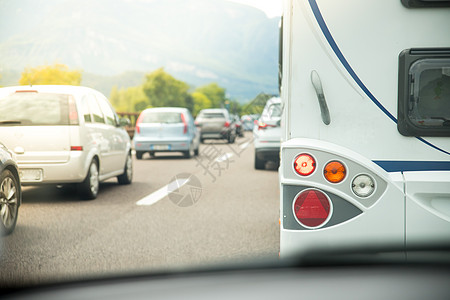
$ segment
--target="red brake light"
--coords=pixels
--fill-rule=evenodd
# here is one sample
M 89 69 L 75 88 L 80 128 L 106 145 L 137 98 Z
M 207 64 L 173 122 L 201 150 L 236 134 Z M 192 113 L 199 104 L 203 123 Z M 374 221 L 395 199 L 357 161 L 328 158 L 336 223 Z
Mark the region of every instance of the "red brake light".
M 294 161 L 294 168 L 297 173 L 302 176 L 306 176 L 310 175 L 315 171 L 316 167 L 316 161 L 311 155 L 304 153 L 297 156 Z
M 268 127 L 276 127 L 276 125 L 271 125 L 263 122 L 259 122 L 258 125 L 258 130 L 262 129 L 266 129 Z
M 70 150 L 73 151 L 83 151 L 83 147 L 81 146 L 71 146 Z
M 138 134 L 140 133 L 140 128 L 139 126 L 143 118 L 143 113 L 141 113 L 138 118 L 136 122 L 135 129 Z
M 78 114 L 75 102 L 73 98 L 71 96 L 69 99 L 69 124 L 74 125 L 78 125 Z
M 38 91 L 36 90 L 16 90 L 15 93 L 38 93 Z
M 320 227 L 328 221 L 331 215 L 332 211 L 332 205 L 330 200 L 327 195 L 322 192 L 318 190 L 312 189 L 307 189 L 298 194 L 294 200 L 293 205 L 293 209 L 294 215 L 298 222 L 305 227 L 314 228 Z
M 258 130 L 267 128 L 268 125 L 267 124 L 263 122 L 259 122 L 258 125 Z
M 225 127 L 229 127 L 230 126 L 230 122 L 228 121 L 226 121 L 224 125 Z
M 181 118 L 184 125 L 183 134 L 186 134 L 188 129 L 188 127 L 184 114 L 181 113 Z

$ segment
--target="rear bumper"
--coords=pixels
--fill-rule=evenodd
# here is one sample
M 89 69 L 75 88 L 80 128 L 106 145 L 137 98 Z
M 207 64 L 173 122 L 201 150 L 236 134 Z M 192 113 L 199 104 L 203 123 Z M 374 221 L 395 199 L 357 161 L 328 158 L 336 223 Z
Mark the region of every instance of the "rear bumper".
M 270 161 L 279 162 L 280 158 L 280 147 L 263 147 L 265 148 L 261 148 L 255 149 L 255 154 L 258 159 L 266 161 Z
M 192 141 L 188 139 L 184 139 L 170 140 L 171 139 L 163 140 L 150 140 L 138 139 L 134 141 L 134 146 L 136 151 L 140 151 L 147 152 L 151 151 L 154 152 L 171 152 L 188 151 L 192 142 Z
M 201 134 L 201 138 L 204 139 L 227 139 L 229 135 L 229 132 L 225 132 L 227 131 L 223 132 L 202 132 Z
M 36 163 L 32 164 L 26 163 L 18 163 L 19 171 L 19 175 L 21 175 L 21 184 L 24 185 L 58 184 L 67 183 L 77 183 L 81 182 L 85 179 L 87 172 L 86 160 L 85 156 L 78 152 L 73 152 L 67 162 L 61 163 Z M 41 178 L 24 178 L 30 173 L 41 174 Z

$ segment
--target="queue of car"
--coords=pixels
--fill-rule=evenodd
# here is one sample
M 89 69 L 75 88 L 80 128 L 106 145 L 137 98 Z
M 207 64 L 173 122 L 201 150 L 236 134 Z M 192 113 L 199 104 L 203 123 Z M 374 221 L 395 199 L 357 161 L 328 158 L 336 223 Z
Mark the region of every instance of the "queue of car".
M 247 119 L 242 119 L 237 115 L 229 113 L 227 109 L 204 109 L 200 111 L 195 120 L 188 109 L 172 107 L 150 108 L 141 112 L 136 123 L 133 144 L 124 127 L 130 124 L 129 119 L 120 119 L 105 96 L 96 90 L 87 87 L 60 85 L 38 85 L 34 86 L 20 86 L 0 88 L 0 134 L 1 138 L 0 151 L 1 174 L 0 181 L 0 228 L 3 234 L 9 234 L 14 230 L 22 197 L 21 186 L 28 186 L 49 184 L 60 185 L 75 185 L 81 198 L 88 200 L 95 199 L 98 195 L 100 182 L 117 176 L 118 184 L 131 184 L 133 177 L 132 147 L 138 160 L 146 153 L 153 157 L 160 152 L 180 152 L 187 158 L 198 155 L 200 146 L 207 139 L 222 139 L 233 144 L 237 136 L 243 136 Z M 279 98 L 274 98 L 268 101 L 258 126 L 254 130 L 255 144 L 255 169 L 263 169 L 265 160 L 271 159 L 266 148 L 256 146 L 264 144 L 273 127 L 279 126 Z M 272 146 L 270 154 L 279 151 Z
M 266 161 L 272 161 L 279 164 L 279 156 L 281 141 L 281 126 L 280 128 L 282 108 L 281 107 L 281 99 L 278 97 L 273 97 L 267 101 L 261 116 L 253 128 L 255 154 L 254 159 L 254 167 L 259 170 L 265 168 Z

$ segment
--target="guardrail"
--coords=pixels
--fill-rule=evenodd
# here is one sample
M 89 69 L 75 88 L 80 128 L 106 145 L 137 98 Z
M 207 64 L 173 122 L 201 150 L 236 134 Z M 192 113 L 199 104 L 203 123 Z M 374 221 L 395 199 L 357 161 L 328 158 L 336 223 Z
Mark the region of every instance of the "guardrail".
M 121 118 L 128 118 L 130 121 L 130 126 L 126 126 L 125 128 L 127 131 L 131 139 L 133 138 L 134 134 L 135 127 L 137 119 L 139 115 L 139 113 L 133 112 L 117 112 L 117 115 Z

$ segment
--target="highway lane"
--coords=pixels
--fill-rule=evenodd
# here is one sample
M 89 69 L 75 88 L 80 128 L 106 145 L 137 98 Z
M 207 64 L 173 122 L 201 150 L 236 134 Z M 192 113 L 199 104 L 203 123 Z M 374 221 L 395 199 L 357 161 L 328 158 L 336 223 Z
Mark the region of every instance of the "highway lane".
M 276 167 L 269 163 L 266 170 L 254 170 L 253 165 L 254 150 L 251 141 L 251 134 L 247 133 L 245 137 L 237 139 L 235 144 L 227 144 L 223 141 L 208 140 L 200 147 L 200 156 L 186 160 L 178 154 L 157 154 L 155 159 L 145 155 L 143 160 L 134 160 L 134 179 L 132 185 L 120 186 L 115 179 L 102 183 L 98 199 L 91 201 L 80 201 L 73 188 L 59 189 L 55 187 L 28 187 L 24 189 L 23 204 L 19 212 L 19 219 L 15 232 L 4 239 L 0 261 L 0 283 L 18 285 L 87 278 L 112 274 L 168 270 L 227 262 L 238 262 L 261 257 L 277 257 L 279 249 L 279 191 Z

